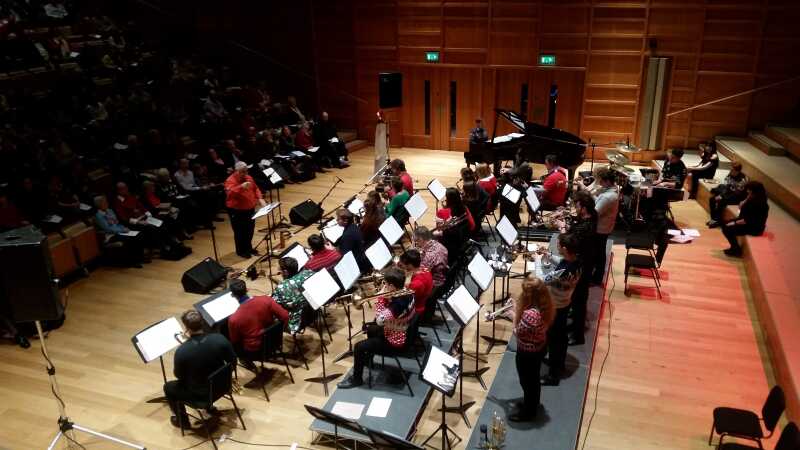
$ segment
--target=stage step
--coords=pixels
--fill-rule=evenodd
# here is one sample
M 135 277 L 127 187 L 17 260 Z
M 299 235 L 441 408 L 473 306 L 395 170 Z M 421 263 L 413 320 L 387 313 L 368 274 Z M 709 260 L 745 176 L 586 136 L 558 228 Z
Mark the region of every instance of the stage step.
M 347 150 L 348 148 L 348 152 L 352 152 L 365 148 L 369 146 L 369 144 L 366 140 L 362 140 L 358 139 L 348 142 L 346 145 Z
M 800 128 L 795 128 L 772 125 L 768 125 L 765 130 L 765 134 L 770 138 L 784 147 L 790 157 L 797 161 L 800 161 Z
M 766 154 L 772 156 L 784 156 L 786 153 L 786 149 L 780 144 L 759 131 L 750 131 L 748 134 L 748 141 L 754 146 L 762 151 Z
M 358 139 L 356 130 L 342 130 L 338 132 L 338 134 L 341 140 L 347 144 L 348 143 L 354 141 Z
M 732 160 L 739 161 L 743 167 L 743 171 L 750 179 L 762 182 L 765 186 L 770 199 L 774 201 L 796 218 L 800 218 L 800 164 L 785 156 L 771 156 L 767 155 L 743 138 L 720 136 L 716 138 L 718 151 Z

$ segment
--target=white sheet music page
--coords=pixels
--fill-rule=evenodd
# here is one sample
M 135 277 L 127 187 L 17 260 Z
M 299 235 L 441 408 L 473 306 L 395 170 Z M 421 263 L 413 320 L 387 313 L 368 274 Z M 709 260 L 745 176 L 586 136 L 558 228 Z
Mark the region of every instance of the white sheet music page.
M 503 216 L 500 220 L 496 227 L 496 229 L 501 236 L 504 242 L 508 245 L 513 245 L 517 238 L 518 234 L 517 230 L 507 217 Z
M 350 420 L 356 420 L 360 419 L 365 406 L 364 404 L 353 403 L 349 402 L 337 401 L 333 406 L 331 410 L 332 413 Z
M 268 177 L 275 173 L 275 169 L 271 167 L 268 167 L 262 171 L 265 176 Z
M 375 243 L 366 249 L 365 253 L 369 261 L 375 270 L 381 270 L 392 260 L 392 254 L 386 244 L 382 239 L 378 239 Z
M 538 197 L 532 187 L 528 187 L 526 191 L 526 195 L 525 199 L 532 213 L 539 210 L 540 204 Z
M 393 245 L 401 238 L 403 234 L 403 230 L 393 216 L 388 216 L 385 220 L 379 227 L 380 234 L 388 241 L 389 245 Z
M 364 212 L 364 204 L 362 200 L 356 197 L 350 203 L 347 207 L 348 211 L 355 215 L 359 216 L 363 216 Z
M 303 283 L 303 295 L 315 311 L 328 302 L 340 289 L 339 285 L 327 269 L 322 269 L 310 277 Z
M 159 323 L 136 335 L 136 345 L 144 357 L 145 361 L 149 362 L 179 346 L 180 344 L 175 337 L 176 334 L 180 334 L 184 331 L 179 322 L 175 317 L 171 317 Z
M 519 201 L 521 196 L 521 192 L 517 189 L 513 187 L 509 184 L 505 184 L 502 193 L 503 196 L 516 205 Z
M 404 206 L 408 212 L 411 217 L 413 217 L 416 222 L 424 215 L 427 210 L 427 205 L 419 192 L 417 192 L 406 202 Z
M 494 278 L 494 271 L 480 252 L 477 252 L 468 265 L 468 271 L 472 277 L 483 291 L 487 290 Z
M 451 308 L 458 316 L 460 321 L 465 324 L 471 320 L 479 310 L 480 306 L 471 295 L 465 286 L 461 284 L 446 301 Z
M 230 293 L 228 293 L 206 303 L 201 306 L 216 323 L 232 315 L 239 307 L 239 301 Z
M 454 377 L 450 374 L 448 369 L 454 368 L 456 375 L 460 374 L 459 360 L 450 355 L 436 346 L 432 346 L 425 366 L 422 373 L 423 379 L 430 384 L 438 386 L 443 390 L 451 393 L 455 387 L 455 383 L 457 380 L 457 376 Z
M 438 201 L 442 201 L 445 197 L 446 189 L 438 179 L 433 179 L 428 185 L 428 189 L 431 193 Z
M 282 257 L 290 257 L 296 260 L 298 264 L 298 268 L 303 268 L 310 258 L 306 249 L 300 244 L 296 244 Z
M 254 220 L 259 218 L 265 216 L 275 209 L 279 204 L 279 202 L 274 202 L 276 203 L 271 203 L 261 208 L 256 212 L 252 218 Z
M 333 223 L 329 222 L 322 230 L 323 236 L 332 243 L 336 244 L 341 237 L 344 231 L 344 227 L 340 226 L 335 220 L 332 220 Z
M 344 290 L 346 290 L 350 288 L 360 276 L 360 269 L 354 256 L 352 251 L 348 251 L 335 266 L 334 270 Z

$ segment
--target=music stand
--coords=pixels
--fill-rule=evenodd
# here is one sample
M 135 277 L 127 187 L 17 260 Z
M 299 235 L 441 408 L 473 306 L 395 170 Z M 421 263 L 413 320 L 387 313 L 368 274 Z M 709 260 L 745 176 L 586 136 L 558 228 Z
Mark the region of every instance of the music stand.
M 424 200 L 419 192 L 416 192 L 404 205 L 404 207 L 409 214 L 409 216 L 413 218 L 416 224 L 422 218 L 427 211 L 428 207 Z
M 285 257 L 290 257 L 296 260 L 298 264 L 298 270 L 305 266 L 309 259 L 310 259 L 308 250 L 299 243 L 295 241 L 295 243 L 286 248 L 279 256 L 279 260 Z
M 140 331 L 131 338 L 131 342 L 144 363 L 147 364 L 158 358 L 164 383 L 167 383 L 166 373 L 164 364 L 163 355 L 178 347 L 181 343 L 176 336 L 182 334 L 184 331 L 178 320 L 174 317 L 170 317 L 153 324 Z M 147 401 L 147 403 L 165 403 L 167 400 L 165 396 L 159 396 Z
M 328 396 L 328 383 L 342 375 L 341 373 L 336 373 L 328 375 L 326 370 L 324 340 L 323 334 L 322 311 L 324 305 L 339 292 L 340 286 L 330 273 L 328 269 L 322 269 L 304 281 L 302 288 L 303 295 L 317 314 L 316 321 L 316 325 L 320 340 L 320 350 L 322 362 L 322 376 L 308 378 L 304 381 L 322 383 L 324 388 L 324 394 Z
M 344 232 L 344 227 L 338 224 L 335 219 L 330 219 L 321 230 L 321 233 L 324 238 L 329 241 L 332 245 L 336 245 L 339 240 Z
M 360 271 L 352 251 L 346 253 L 334 267 L 334 272 L 344 292 L 349 291 L 352 286 L 357 280 L 360 275 Z M 345 311 L 348 325 L 348 349 L 333 359 L 335 363 L 353 354 L 353 349 L 352 340 L 353 336 L 352 331 L 351 311 L 349 302 L 343 302 L 343 306 Z
M 370 263 L 376 271 L 382 270 L 392 259 L 392 254 L 387 245 L 383 239 L 378 239 L 375 243 L 366 249 L 365 255 Z
M 442 183 L 438 179 L 434 179 L 428 183 L 427 188 L 432 195 L 435 199 L 436 203 L 435 210 L 438 211 L 439 207 L 439 202 L 443 201 L 446 193 L 446 189 Z
M 338 432 L 340 427 L 346 430 L 359 434 L 365 434 L 363 427 L 355 421 L 321 409 L 306 404 L 304 407 L 309 413 L 313 417 L 319 420 L 333 425 L 334 429 L 334 448 L 339 448 L 338 439 L 339 441 L 339 434 Z
M 379 231 L 389 246 L 395 245 L 402 237 L 404 232 L 402 228 L 397 221 L 393 216 L 388 216 L 384 221 L 379 227 Z
M 460 377 L 460 370 L 461 366 L 459 360 L 451 356 L 444 351 L 435 346 L 430 346 L 425 356 L 423 364 L 423 369 L 420 374 L 420 379 L 434 389 L 442 394 L 441 421 L 439 427 L 421 444 L 423 447 L 435 436 L 440 432 L 442 433 L 442 443 L 441 450 L 452 449 L 454 444 L 462 441 L 461 437 L 456 434 L 447 424 L 446 419 L 447 408 L 445 399 L 446 395 L 452 397 L 455 392 L 456 383 Z M 448 433 L 450 433 L 455 437 L 456 441 L 452 443 Z
M 226 319 L 235 312 L 239 306 L 239 302 L 232 294 L 230 290 L 225 290 L 197 302 L 193 306 L 201 315 L 211 329 L 219 323 Z
M 407 450 L 424 450 L 425 448 L 401 437 L 383 430 L 379 431 L 361 425 L 362 429 L 369 437 L 376 449 Z

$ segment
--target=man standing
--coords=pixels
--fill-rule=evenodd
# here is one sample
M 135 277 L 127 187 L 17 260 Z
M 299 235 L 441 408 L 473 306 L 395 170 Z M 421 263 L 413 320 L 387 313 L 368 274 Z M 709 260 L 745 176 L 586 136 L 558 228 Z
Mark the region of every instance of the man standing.
M 196 310 L 188 310 L 182 314 L 181 319 L 189 339 L 179 346 L 174 355 L 174 374 L 177 380 L 166 382 L 163 388 L 173 414 L 170 419 L 173 426 L 180 427 L 181 422 L 186 426 L 191 425 L 184 406 L 180 401 L 203 401 L 208 400 L 209 391 L 208 384 L 208 377 L 225 363 L 230 364 L 228 378 L 232 372 L 237 358 L 234 349 L 230 342 L 223 336 L 215 333 L 207 334 L 203 332 L 203 319 Z
M 240 161 L 235 164 L 235 171 L 227 179 L 224 184 L 226 195 L 226 206 L 230 216 L 234 237 L 237 256 L 244 258 L 249 258 L 254 255 L 258 255 L 257 251 L 252 248 L 252 241 L 255 225 L 255 221 L 251 218 L 254 214 L 256 205 L 264 206 L 266 204 L 259 189 L 251 176 L 246 173 L 248 169 L 246 163 Z
M 591 193 L 595 201 L 595 209 L 597 213 L 596 240 L 596 246 L 593 253 L 594 257 L 594 263 L 590 280 L 592 283 L 600 285 L 604 279 L 606 264 L 606 243 L 615 226 L 619 208 L 619 196 L 616 185 L 616 176 L 613 171 L 607 168 L 600 168 L 597 172 L 597 185 Z
M 288 312 L 278 304 L 269 295 L 250 297 L 247 291 L 247 287 L 244 281 L 236 279 L 231 281 L 230 286 L 231 293 L 241 305 L 228 319 L 228 335 L 237 355 L 247 369 L 256 372 L 255 366 L 253 362 L 261 357 L 260 351 L 263 331 L 271 325 L 275 320 L 279 320 L 286 326 L 288 322 Z

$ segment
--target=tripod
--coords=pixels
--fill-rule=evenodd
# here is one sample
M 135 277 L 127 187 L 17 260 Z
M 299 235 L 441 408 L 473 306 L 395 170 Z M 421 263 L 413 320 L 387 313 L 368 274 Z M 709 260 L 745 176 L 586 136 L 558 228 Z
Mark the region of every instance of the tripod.
M 51 390 L 56 398 L 59 410 L 59 417 L 58 421 L 59 431 L 49 445 L 47 450 L 53 450 L 61 438 L 64 437 L 69 441 L 68 448 L 72 448 L 74 444 L 81 446 L 75 439 L 74 429 L 127 447 L 142 450 L 146 450 L 146 448 L 137 444 L 134 444 L 112 436 L 101 433 L 79 425 L 73 422 L 67 417 L 66 410 L 66 406 L 61 396 L 56 374 L 56 370 L 49 356 L 46 346 L 44 334 L 39 320 L 35 321 L 35 323 L 38 335 L 42 346 L 41 351 L 47 363 L 46 369 L 49 379 Z
M 322 363 L 322 376 L 308 378 L 304 381 L 320 383 L 323 384 L 324 392 L 326 396 L 329 394 L 328 387 L 328 383 L 342 375 L 341 373 L 327 374 L 325 359 L 325 353 L 327 353 L 327 349 L 324 342 L 323 329 L 323 319 L 322 314 L 325 314 L 322 306 L 317 311 L 316 325 L 320 340 L 320 352 Z
M 456 434 L 446 423 L 446 410 L 447 408 L 445 400 L 445 394 L 442 392 L 442 406 L 439 410 L 441 411 L 441 422 L 439 426 L 422 444 L 423 447 L 437 434 L 441 431 L 442 435 L 441 439 L 442 443 L 441 450 L 452 450 L 453 446 L 454 445 L 462 441 L 461 437 Z M 448 433 L 452 434 L 456 438 L 452 441 Z
M 468 375 L 465 371 L 460 378 L 459 383 L 459 405 L 455 406 L 443 407 L 445 413 L 456 413 L 460 414 L 466 425 L 471 429 L 471 425 L 466 415 L 466 411 L 476 403 L 472 400 L 464 404 L 463 397 L 463 377 Z M 456 338 L 457 346 L 457 350 L 459 353 L 459 367 L 463 367 L 464 356 L 463 337 L 464 326 L 459 331 Z M 489 368 L 484 368 L 479 371 L 476 371 L 478 380 L 483 384 L 483 379 L 479 376 Z

